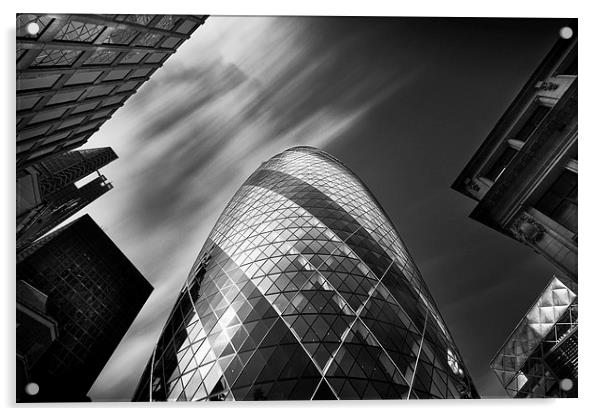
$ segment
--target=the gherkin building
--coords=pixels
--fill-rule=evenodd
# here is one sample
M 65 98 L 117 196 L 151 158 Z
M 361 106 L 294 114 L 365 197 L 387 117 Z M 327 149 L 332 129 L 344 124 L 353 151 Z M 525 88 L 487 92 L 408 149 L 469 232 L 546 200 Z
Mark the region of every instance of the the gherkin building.
M 153 352 L 134 396 L 135 401 L 370 399 L 473 398 L 479 397 L 458 351 L 413 260 L 383 209 L 359 179 L 339 161 L 325 152 L 309 147 L 295 147 L 275 156 L 260 166 L 239 189 L 220 216 L 201 251 Z

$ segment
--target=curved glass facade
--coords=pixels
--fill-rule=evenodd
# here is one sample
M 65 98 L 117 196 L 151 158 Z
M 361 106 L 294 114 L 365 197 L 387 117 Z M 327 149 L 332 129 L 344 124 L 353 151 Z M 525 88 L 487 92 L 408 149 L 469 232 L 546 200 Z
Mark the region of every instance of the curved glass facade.
M 325 152 L 310 147 L 295 147 L 273 157 L 248 178 L 225 208 L 197 259 L 149 361 L 134 397 L 136 401 L 191 400 L 254 400 L 472 398 L 478 397 L 460 356 L 417 268 L 386 214 L 362 182 L 340 162 Z

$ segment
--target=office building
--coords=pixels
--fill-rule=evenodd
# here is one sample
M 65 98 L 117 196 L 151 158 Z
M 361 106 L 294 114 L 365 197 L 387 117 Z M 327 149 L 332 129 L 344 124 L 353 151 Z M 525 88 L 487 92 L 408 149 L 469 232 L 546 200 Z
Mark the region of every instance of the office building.
M 99 174 L 100 179 L 90 185 L 79 187 L 74 183 L 94 173 L 118 157 L 111 148 L 100 148 L 74 151 L 52 156 L 17 173 L 17 227 L 17 251 L 20 251 L 33 241 L 47 232 L 105 192 L 111 189 L 111 185 L 106 182 L 103 176 Z
M 205 20 L 207 16 L 188 15 L 62 14 L 18 14 L 16 23 L 17 113 L 17 170 L 22 169 L 47 157 L 80 147 L 95 132 L 122 106 L 177 49 Z
M 37 361 L 56 339 L 58 334 L 58 323 L 48 315 L 46 308 L 47 296 L 32 286 L 21 280 L 16 284 L 16 358 L 17 380 L 16 399 L 19 403 L 26 395 L 25 388 L 30 378 L 28 371 Z
M 135 401 L 382 399 L 461 398 L 478 397 L 465 365 L 415 264 L 392 224 L 376 200 L 358 178 L 340 162 L 325 152 L 309 147 L 296 147 L 277 155 L 261 165 L 238 190 L 221 215 L 201 251 L 153 352 L 134 397 Z
M 577 213 L 578 209 L 577 98 L 578 85 L 577 80 L 577 24 L 575 20 L 568 31 L 566 27 L 563 33 L 502 116 L 453 184 L 451 188 L 478 202 L 470 217 L 528 246 L 545 257 L 563 274 L 577 281 L 578 227 Z
M 522 319 L 491 362 L 491 367 L 511 398 L 520 398 L 577 397 L 578 383 L 578 306 L 576 285 L 570 280 L 554 277 Z
M 21 401 L 58 402 L 88 401 L 87 393 L 119 343 L 152 291 L 152 287 L 148 282 L 103 231 L 89 216 L 85 215 L 38 241 L 19 257 L 17 268 L 17 285 L 27 290 L 30 308 L 37 312 L 36 320 L 21 320 L 17 330 L 17 345 L 25 345 L 21 350 L 30 351 L 31 339 L 44 341 L 31 360 L 32 354 L 27 355 L 27 361 L 21 360 L 25 368 L 18 371 L 17 395 Z M 23 394 L 23 390 L 27 384 L 35 385 L 38 391 L 36 395 Z

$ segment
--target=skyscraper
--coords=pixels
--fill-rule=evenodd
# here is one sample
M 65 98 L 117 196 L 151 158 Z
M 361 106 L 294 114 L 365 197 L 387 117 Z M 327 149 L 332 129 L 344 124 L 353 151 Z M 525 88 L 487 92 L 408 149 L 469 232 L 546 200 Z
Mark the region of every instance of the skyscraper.
M 16 23 L 17 111 L 17 169 L 21 169 L 54 154 L 61 153 L 81 146 L 176 51 L 205 20 L 208 16 L 185 15 L 69 14 L 18 14 Z
M 473 398 L 478 396 L 460 355 L 417 268 L 386 214 L 362 182 L 340 162 L 325 152 L 310 147 L 295 147 L 277 155 L 263 164 L 240 188 L 226 207 L 203 247 L 152 354 L 133 400 L 223 400 Z
M 107 191 L 111 189 L 111 185 L 106 183 L 103 176 L 90 184 L 82 187 L 76 187 L 75 182 L 81 180 L 117 158 L 117 156 L 111 148 L 100 148 L 74 151 L 52 156 L 44 160 L 17 172 L 17 216 L 16 220 L 17 242 L 17 251 L 21 251 L 30 243 L 57 225 Z
M 86 401 L 88 391 L 151 293 L 152 287 L 136 268 L 93 220 L 85 215 L 54 232 L 36 243 L 20 256 L 17 266 L 17 283 L 27 308 L 22 307 L 20 311 L 37 310 L 36 319 L 21 319 L 17 337 L 17 346 L 23 346 L 22 356 L 27 356 L 19 378 L 22 384 L 16 386 L 22 401 Z M 36 383 L 39 387 L 39 394 L 31 396 L 23 394 L 24 382 Z M 44 342 L 42 351 L 38 345 L 33 351 L 31 339 L 39 343 Z M 48 335 L 55 322 L 54 339 Z
M 470 217 L 528 246 L 545 257 L 565 275 L 577 281 L 578 275 L 578 102 L 578 76 L 577 20 L 571 26 L 562 29 L 561 36 L 548 53 L 501 117 L 453 184 L 451 188 L 478 202 Z
M 497 353 L 491 362 L 491 367 L 511 398 L 577 397 L 578 386 L 578 304 L 577 285 L 567 279 L 553 277 Z

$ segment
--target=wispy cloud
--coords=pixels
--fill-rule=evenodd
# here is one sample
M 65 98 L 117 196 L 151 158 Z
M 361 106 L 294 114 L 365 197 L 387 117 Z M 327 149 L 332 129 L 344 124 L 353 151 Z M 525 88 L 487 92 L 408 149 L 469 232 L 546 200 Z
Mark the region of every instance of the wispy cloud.
M 115 185 L 115 189 L 93 204 L 88 211 L 102 226 L 154 286 L 155 290 L 90 392 L 94 400 L 128 400 L 192 263 L 225 204 L 246 178 L 265 160 L 288 147 L 301 144 L 323 147 L 344 137 L 368 112 L 411 80 L 411 76 L 402 77 L 379 67 L 361 68 L 345 66 L 341 56 L 352 49 L 353 41 L 329 45 L 320 44 L 319 32 L 304 19 L 242 18 L 211 17 L 180 49 L 101 130 L 86 147 L 111 145 L 121 158 L 103 170 Z

